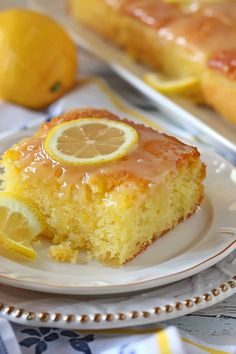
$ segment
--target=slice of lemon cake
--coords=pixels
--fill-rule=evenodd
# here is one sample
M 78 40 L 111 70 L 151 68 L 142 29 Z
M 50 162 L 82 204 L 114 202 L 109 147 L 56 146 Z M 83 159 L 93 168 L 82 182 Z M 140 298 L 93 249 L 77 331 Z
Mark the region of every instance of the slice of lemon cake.
M 43 125 L 34 136 L 24 139 L 3 154 L 2 163 L 6 171 L 3 176 L 5 192 L 16 194 L 25 199 L 34 202 L 44 216 L 47 226 L 44 236 L 48 238 L 52 244 L 49 248 L 49 254 L 54 260 L 76 262 L 79 250 L 86 250 L 94 259 L 107 264 L 121 265 L 135 257 L 156 239 L 193 213 L 203 197 L 203 187 L 202 182 L 205 177 L 205 165 L 201 162 L 198 150 L 181 142 L 175 138 L 165 135 L 143 125 L 120 119 L 108 111 L 87 108 L 68 112 Z

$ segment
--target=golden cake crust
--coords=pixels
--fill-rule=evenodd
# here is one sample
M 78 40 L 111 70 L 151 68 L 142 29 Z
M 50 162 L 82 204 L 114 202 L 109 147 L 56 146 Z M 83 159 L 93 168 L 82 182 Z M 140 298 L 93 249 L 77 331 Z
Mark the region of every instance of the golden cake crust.
M 181 142 L 174 137 L 161 133 L 161 134 L 155 131 L 150 127 L 146 127 L 142 124 L 138 123 L 134 123 L 123 118 L 122 121 L 139 128 L 152 132 L 157 135 L 162 135 L 166 139 L 162 141 L 158 140 L 149 140 L 143 144 L 143 150 L 157 158 L 162 158 L 164 153 L 171 148 L 178 157 L 176 159 L 176 168 L 180 168 L 189 157 L 195 158 L 199 158 L 200 155 L 196 147 L 189 147 L 187 153 L 184 148 L 186 145 Z M 87 108 L 76 109 L 65 113 L 53 119 L 49 122 L 43 124 L 37 135 L 44 137 L 48 132 L 51 129 L 58 124 L 78 119 L 90 117 L 91 118 L 105 118 L 119 120 L 119 119 L 116 115 L 105 109 L 96 109 L 87 107 Z M 140 177 L 135 173 L 127 169 L 120 170 L 115 172 L 109 171 L 107 175 L 94 175 L 94 184 L 96 180 L 103 180 L 102 184 L 105 185 L 107 190 L 110 190 L 127 181 L 132 181 L 139 184 L 145 190 L 150 182 L 145 176 Z M 125 156 L 120 160 L 128 160 L 130 156 Z
M 213 70 L 215 70 L 219 72 L 225 76 L 227 78 L 231 80 L 236 80 L 236 49 L 232 50 L 224 50 L 219 52 L 212 55 L 208 62 L 208 67 Z

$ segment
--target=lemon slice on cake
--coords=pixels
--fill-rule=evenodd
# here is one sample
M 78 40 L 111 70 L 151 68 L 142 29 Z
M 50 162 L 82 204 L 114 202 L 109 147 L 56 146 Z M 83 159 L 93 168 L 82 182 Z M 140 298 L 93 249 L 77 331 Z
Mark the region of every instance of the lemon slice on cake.
M 184 78 L 174 79 L 168 79 L 158 75 L 155 73 L 149 72 L 151 73 L 146 73 L 144 76 L 144 81 L 150 85 L 152 87 L 161 93 L 163 93 L 167 95 L 179 94 L 186 95 L 190 95 L 196 91 L 199 87 L 199 80 L 197 77 L 193 76 Z
M 80 119 L 60 124 L 51 129 L 45 140 L 45 149 L 49 156 L 56 160 L 66 164 L 79 165 L 87 165 L 104 163 L 112 161 L 120 158 L 127 154 L 136 143 L 138 139 L 138 133 L 134 128 L 127 124 L 118 121 L 101 118 L 83 118 Z
M 37 235 L 43 231 L 45 227 L 44 219 L 37 208 L 32 203 L 12 194 L 1 192 L 0 195 L 0 248 L 10 251 L 27 258 L 31 260 L 35 259 L 36 254 L 31 245 L 31 241 L 33 241 Z

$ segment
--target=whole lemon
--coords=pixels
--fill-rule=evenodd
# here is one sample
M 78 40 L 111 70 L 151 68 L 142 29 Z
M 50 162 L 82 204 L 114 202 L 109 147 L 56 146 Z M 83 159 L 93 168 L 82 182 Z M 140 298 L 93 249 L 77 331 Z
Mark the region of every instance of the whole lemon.
M 53 101 L 74 85 L 77 67 L 77 58 L 76 47 L 63 28 L 48 16 L 24 9 L 12 9 L 0 12 L 0 98 L 9 101 L 32 108 L 42 108 Z

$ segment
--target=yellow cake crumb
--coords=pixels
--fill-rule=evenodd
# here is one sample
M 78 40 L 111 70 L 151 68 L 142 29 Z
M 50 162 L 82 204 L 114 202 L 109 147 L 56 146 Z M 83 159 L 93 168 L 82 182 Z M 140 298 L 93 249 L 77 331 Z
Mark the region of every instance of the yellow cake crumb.
M 70 241 L 66 241 L 64 242 L 63 242 L 58 245 L 53 245 L 49 247 L 49 255 L 55 260 L 61 262 L 65 262 L 76 263 L 78 260 L 78 250 L 74 250 L 72 249 Z

